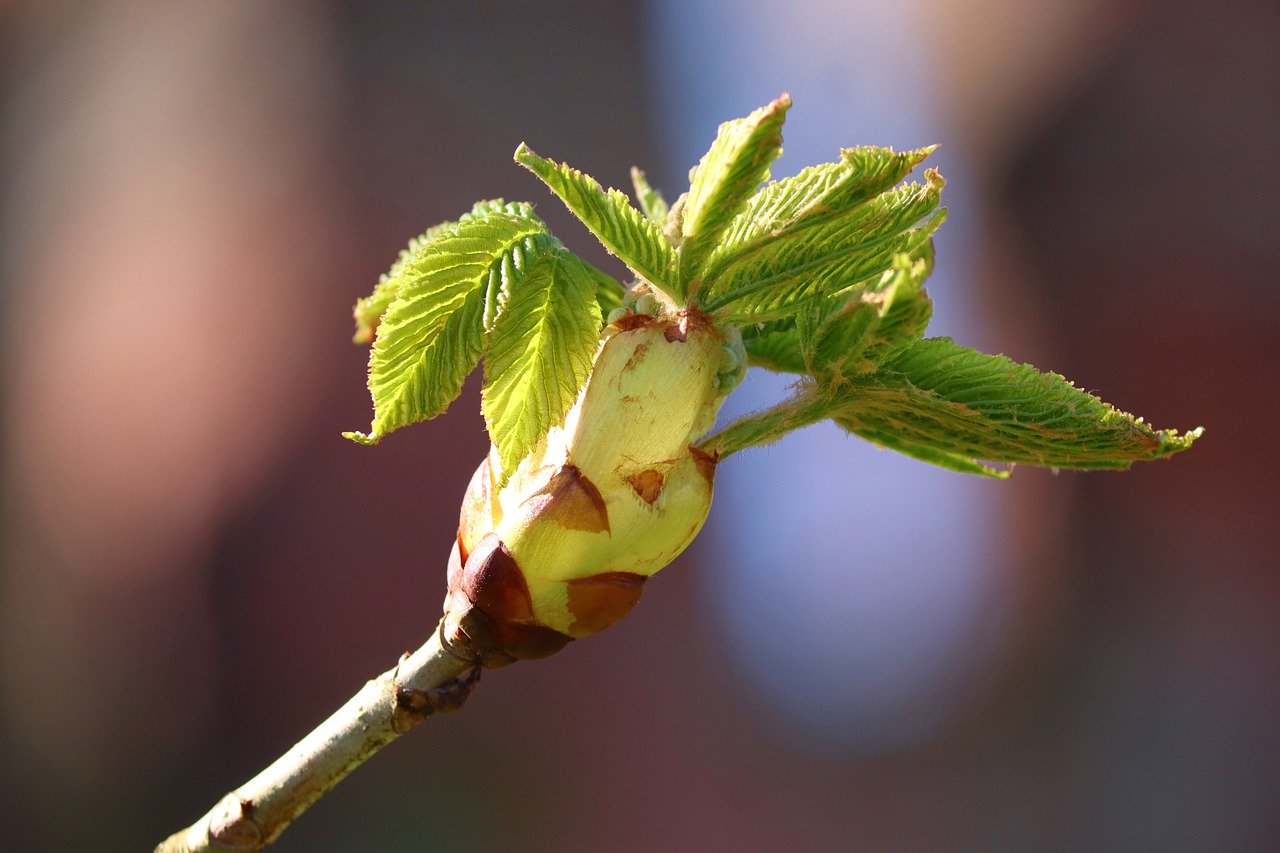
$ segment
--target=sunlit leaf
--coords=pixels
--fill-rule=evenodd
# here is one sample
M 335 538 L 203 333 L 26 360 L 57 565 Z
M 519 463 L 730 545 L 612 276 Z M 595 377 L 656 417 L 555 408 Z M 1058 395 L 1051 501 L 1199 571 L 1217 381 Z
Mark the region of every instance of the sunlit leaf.
M 510 277 L 498 318 L 487 338 L 482 408 L 493 444 L 497 447 L 504 471 L 509 474 L 548 431 L 563 419 L 585 382 L 599 338 L 601 318 L 596 298 L 597 281 L 585 264 L 564 249 L 538 254 L 519 276 Z
M 456 220 L 444 222 L 432 227 L 421 235 L 412 239 L 389 271 L 382 275 L 372 294 L 357 301 L 352 312 L 357 326 L 352 342 L 366 344 L 373 341 L 378 325 L 390 304 L 396 297 L 405 281 L 401 273 L 431 242 L 461 222 L 481 218 L 493 213 L 503 213 L 526 218 L 537 218 L 533 213 L 532 206 L 526 203 L 508 203 L 500 199 L 477 202 L 471 211 Z
M 814 225 L 776 236 L 728 262 L 713 275 L 708 273 L 705 307 L 738 322 L 758 321 L 792 314 L 808 301 L 831 297 L 888 269 L 895 255 L 917 251 L 943 221 L 945 212 L 937 209 L 943 182 L 938 173 L 928 170 L 925 183 L 907 184 Z
M 661 193 L 650 185 L 644 172 L 637 167 L 632 167 L 631 174 L 635 196 L 642 212 L 657 228 L 662 228 L 665 224 L 670 208 Z
M 896 185 L 933 151 L 934 146 L 899 153 L 889 148 L 864 146 L 842 150 L 840 161 L 807 167 L 795 176 L 766 184 L 747 204 L 726 229 L 707 266 L 706 277 L 714 280 L 723 267 L 754 252 L 778 236 L 791 236 L 839 216 Z
M 914 342 L 881 368 L 848 388 L 833 414 L 842 425 L 865 438 L 896 449 L 919 448 L 912 454 L 923 459 L 926 452 L 955 456 L 974 464 L 981 460 L 1070 468 L 1127 468 L 1135 461 L 1155 459 L 1186 449 L 1199 435 L 1199 429 L 1180 436 L 1175 430 L 1154 430 L 1140 419 L 1120 411 L 1076 387 L 1058 374 L 1042 373 L 1028 365 L 958 346 L 946 337 Z
M 679 263 L 682 283 L 688 284 L 691 293 L 698 289 L 693 281 L 700 277 L 705 260 L 719 244 L 725 229 L 769 175 L 770 166 L 781 152 L 781 129 L 791 102 L 789 95 L 784 94 L 771 103 L 754 111 L 748 116 L 722 123 L 712 145 L 692 173 L 691 184 L 683 212 Z
M 538 218 L 493 211 L 486 215 L 462 220 L 437 234 L 413 256 L 398 263 L 393 277 L 401 283 L 380 324 L 370 356 L 369 385 L 374 404 L 374 419 L 369 433 L 344 433 L 360 443 L 376 443 L 395 429 L 440 415 L 457 396 L 465 379 L 481 357 L 486 299 L 491 274 L 501 276 L 502 267 L 523 264 L 527 240 L 538 237 L 546 239 L 545 226 Z
M 673 250 L 654 223 L 632 205 L 624 194 L 614 189 L 605 191 L 595 179 L 573 168 L 539 157 L 522 143 L 515 153 L 515 159 L 540 178 L 609 250 L 640 276 L 670 293 L 674 262 Z

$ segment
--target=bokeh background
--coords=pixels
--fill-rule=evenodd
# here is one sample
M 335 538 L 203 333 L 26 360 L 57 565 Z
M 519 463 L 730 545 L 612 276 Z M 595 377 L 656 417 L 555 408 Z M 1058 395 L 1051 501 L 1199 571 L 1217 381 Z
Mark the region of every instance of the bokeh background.
M 474 383 L 447 418 L 409 430 L 371 451 L 338 436 L 368 421 L 364 351 L 350 345 L 350 309 L 410 236 L 488 196 L 531 200 L 568 245 L 620 273 L 539 183 L 509 159 L 520 140 L 621 187 L 635 162 L 674 198 L 718 125 L 790 89 L 795 101 L 776 177 L 833 157 L 839 145 L 938 143 L 951 215 L 939 241 L 936 332 L 1060 372 L 1159 426 L 1208 428 L 1194 452 L 1118 475 L 1020 470 L 1004 484 L 933 470 L 818 426 L 722 465 L 712 520 L 697 544 L 654 582 L 630 620 L 547 661 L 490 673 L 463 713 L 435 719 L 363 768 L 283 836 L 278 850 L 1267 850 L 1280 842 L 1280 475 L 1272 438 L 1278 424 L 1280 11 L 1274 3 L 963 0 L 760 2 L 447 2 L 0 2 L 0 308 L 3 312 L 0 528 L 0 824 L 6 850 L 145 850 L 266 763 L 435 626 L 460 493 L 486 445 Z M 733 402 L 742 411 L 776 398 L 786 382 L 753 372 Z

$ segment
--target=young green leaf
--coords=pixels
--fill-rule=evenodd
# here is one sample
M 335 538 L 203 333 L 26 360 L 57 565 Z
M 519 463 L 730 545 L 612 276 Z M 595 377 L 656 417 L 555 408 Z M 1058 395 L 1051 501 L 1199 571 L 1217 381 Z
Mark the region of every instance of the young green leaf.
M 589 267 L 565 249 L 540 254 L 511 282 L 496 322 L 487 336 L 482 407 L 492 442 L 498 449 L 505 477 L 515 470 L 522 458 L 565 416 L 586 380 L 599 339 L 601 317 L 596 299 L 597 281 Z
M 846 418 L 836 417 L 835 421 L 846 430 L 882 447 L 896 451 L 909 457 L 953 471 L 998 479 L 1006 479 L 1011 475 L 1009 470 L 990 467 L 964 455 L 945 451 L 931 446 L 909 442 L 891 429 L 879 429 L 860 425 L 856 422 Z
M 932 244 L 927 242 L 912 255 L 905 254 L 894 257 L 893 266 L 876 281 L 855 287 L 843 300 L 818 301 L 802 310 L 796 318 L 803 355 L 811 373 L 825 384 L 838 384 L 858 375 L 874 371 L 879 363 L 920 338 L 931 315 L 932 307 L 922 285 L 932 266 Z
M 596 284 L 596 299 L 602 318 L 608 316 L 613 310 L 622 307 L 626 290 L 617 280 L 584 262 Z
M 828 381 L 837 375 L 872 371 L 885 353 L 919 338 L 932 308 L 922 288 L 933 254 L 928 242 L 912 255 L 901 255 L 893 260 L 894 266 L 875 280 L 849 290 L 845 296 L 811 302 L 791 317 L 748 326 L 741 331 L 750 364 L 776 371 L 813 375 Z
M 918 247 L 914 253 L 896 256 L 892 268 L 884 274 L 889 283 L 881 289 L 892 288 L 893 296 L 883 315 L 878 318 L 872 333 L 864 345 L 862 357 L 871 364 L 880 365 L 922 338 L 932 315 L 933 305 L 924 288 L 925 282 L 932 270 L 934 261 L 933 244 L 931 240 Z
M 982 460 L 1071 468 L 1127 468 L 1135 461 L 1155 459 L 1186 449 L 1200 434 L 1199 429 L 1180 436 L 1175 430 L 1156 430 L 1079 389 L 1059 375 L 1041 373 L 1033 367 L 959 346 L 946 337 L 916 341 L 883 365 L 882 369 L 847 387 L 831 414 L 846 428 L 870 440 L 936 463 L 958 457 L 949 467 L 971 466 Z
M 714 280 L 726 265 L 750 255 L 780 235 L 792 236 L 806 229 L 815 227 L 841 215 L 896 185 L 936 149 L 931 147 L 902 152 L 887 148 L 865 146 L 843 149 L 840 161 L 808 167 L 795 176 L 766 184 L 731 222 L 708 261 L 704 278 Z
M 609 250 L 640 276 L 668 293 L 673 293 L 670 285 L 674 262 L 674 253 L 656 225 L 631 205 L 626 196 L 618 190 L 611 189 L 606 192 L 595 179 L 573 168 L 539 157 L 523 143 L 515 151 L 515 159 L 541 179 Z
M 835 296 L 853 285 L 883 273 L 897 254 L 914 252 L 924 245 L 945 217 L 945 210 L 936 210 L 944 181 L 934 170 L 925 172 L 926 182 L 905 185 L 814 226 L 780 235 L 725 265 L 714 279 L 708 279 L 705 308 L 733 321 L 741 322 L 787 316 L 812 299 Z
M 794 317 L 750 326 L 742 330 L 744 348 L 748 354 L 748 364 L 779 372 L 807 374 L 808 368 L 800 344 L 800 338 Z
M 641 210 L 649 221 L 659 228 L 664 227 L 669 211 L 669 206 L 660 192 L 652 187 L 648 182 L 644 172 L 637 167 L 632 166 L 631 175 L 635 194 Z
M 401 273 L 431 242 L 461 222 L 483 217 L 495 212 L 536 219 L 531 205 L 522 202 L 508 203 L 501 199 L 477 202 L 471 210 L 458 219 L 444 222 L 430 228 L 421 235 L 412 239 L 389 271 L 381 276 L 372 294 L 357 301 L 353 309 L 356 326 L 353 343 L 366 344 L 373 340 L 378 326 L 391 303 L 396 298 L 405 280 Z
M 357 301 L 351 312 L 356 319 L 356 334 L 351 339 L 351 343 L 371 343 L 388 308 L 395 300 L 405 280 L 400 276 L 405 266 L 445 229 L 457 224 L 456 222 L 445 222 L 428 229 L 424 233 L 410 241 L 388 273 L 383 273 L 374 287 L 375 291 Z
M 511 262 L 510 254 L 522 252 L 526 239 L 545 235 L 545 223 L 533 216 L 517 215 L 504 210 L 464 219 L 434 236 L 415 256 L 396 265 L 394 278 L 401 283 L 380 324 L 370 356 L 369 382 L 375 413 L 369 434 L 350 432 L 343 435 L 360 443 L 373 444 L 396 429 L 441 414 L 460 392 L 464 380 L 481 356 L 486 287 L 493 271 Z
M 844 375 L 865 372 L 860 356 L 874 327 L 893 299 L 893 288 L 885 290 L 863 284 L 853 288 L 845 295 L 827 300 L 817 300 L 803 307 L 796 315 L 796 323 L 802 354 L 810 374 L 824 382 L 839 383 Z
M 768 178 L 771 165 L 781 152 L 782 126 L 791 103 L 790 96 L 785 94 L 746 117 L 722 123 L 712 145 L 693 172 L 683 215 L 680 257 L 681 278 L 691 295 L 696 295 L 698 280 L 705 261 L 721 240 L 722 233 L 762 183 Z

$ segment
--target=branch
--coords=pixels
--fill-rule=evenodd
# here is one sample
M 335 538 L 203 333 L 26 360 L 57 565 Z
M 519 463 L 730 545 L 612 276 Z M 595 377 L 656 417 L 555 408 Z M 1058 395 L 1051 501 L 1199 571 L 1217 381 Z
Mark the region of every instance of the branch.
M 419 649 L 405 655 L 395 667 L 372 680 L 325 721 L 262 772 L 226 796 L 198 821 L 159 844 L 155 853 L 194 853 L 217 850 L 258 851 L 272 843 L 299 815 L 369 757 L 432 714 L 458 709 L 479 677 L 479 669 L 442 646 L 439 629 Z

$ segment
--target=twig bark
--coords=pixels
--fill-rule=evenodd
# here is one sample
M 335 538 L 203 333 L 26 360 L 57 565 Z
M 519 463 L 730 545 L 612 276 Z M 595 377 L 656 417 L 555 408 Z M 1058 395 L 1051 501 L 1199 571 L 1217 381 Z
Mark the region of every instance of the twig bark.
M 272 843 L 300 814 L 370 756 L 433 713 L 459 708 L 477 679 L 481 670 L 443 647 L 438 630 L 419 649 L 405 655 L 395 667 L 372 680 L 325 721 L 262 772 L 225 796 L 195 823 L 158 844 L 155 853 L 194 853 L 217 850 L 258 851 Z

